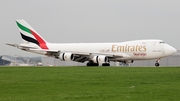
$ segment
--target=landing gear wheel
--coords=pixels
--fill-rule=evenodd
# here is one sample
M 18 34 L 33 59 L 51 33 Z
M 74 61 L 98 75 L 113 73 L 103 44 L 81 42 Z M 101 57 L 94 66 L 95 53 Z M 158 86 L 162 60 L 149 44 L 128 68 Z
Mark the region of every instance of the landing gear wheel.
M 87 66 L 91 66 L 91 64 L 89 62 L 85 65 Z
M 108 63 L 103 63 L 102 66 L 110 66 L 110 64 Z
M 86 65 L 89 66 L 99 66 L 99 64 L 98 63 L 94 63 L 94 62 L 90 60 Z
M 97 63 L 93 63 L 93 66 L 99 66 L 99 64 Z
M 87 63 L 86 66 L 99 66 L 99 64 L 97 63 Z
M 156 68 L 157 67 L 161 65 L 157 62 L 158 63 L 155 63 Z
M 155 64 L 156 67 L 160 66 L 159 61 L 160 63 L 160 58 L 158 59 L 157 60 Z

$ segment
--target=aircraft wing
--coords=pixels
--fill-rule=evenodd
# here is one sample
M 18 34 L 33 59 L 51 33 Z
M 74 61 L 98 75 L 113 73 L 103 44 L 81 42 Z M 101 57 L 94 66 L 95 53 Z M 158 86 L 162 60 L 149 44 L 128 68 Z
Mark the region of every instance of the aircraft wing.
M 87 61 L 93 56 L 100 55 L 104 55 L 111 59 L 116 58 L 123 58 L 124 56 L 128 57 L 126 56 L 130 57 L 129 56 L 123 53 L 114 54 L 110 53 L 96 53 L 82 52 L 71 51 L 67 51 L 53 50 L 39 49 L 29 49 L 32 51 L 43 51 L 47 53 L 45 55 L 52 57 L 58 58 L 59 54 L 62 53 L 69 52 L 67 53 L 72 53 L 74 56 L 74 61 L 79 62 L 83 62 Z
M 68 52 L 73 54 L 74 56 L 74 61 L 78 62 L 82 62 L 82 63 L 89 60 L 94 56 L 99 55 L 103 55 L 109 58 L 109 60 L 112 60 L 116 58 L 130 57 L 126 54 L 122 53 L 115 54 L 117 53 L 111 54 L 113 53 L 93 53 L 85 52 L 69 51 L 53 50 L 44 49 L 40 49 L 33 47 L 28 46 L 24 46 L 16 44 L 14 44 L 6 43 L 6 45 L 12 46 L 25 51 L 37 52 L 41 54 L 42 53 L 47 56 L 52 57 L 59 58 L 57 57 L 61 54 L 59 53 L 63 53 Z

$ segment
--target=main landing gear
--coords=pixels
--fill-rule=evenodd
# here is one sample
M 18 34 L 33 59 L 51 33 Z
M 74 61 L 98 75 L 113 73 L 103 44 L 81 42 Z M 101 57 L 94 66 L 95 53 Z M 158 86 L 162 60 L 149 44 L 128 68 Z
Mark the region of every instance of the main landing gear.
M 160 65 L 159 61 L 160 63 L 160 59 L 158 59 L 155 64 L 156 67 L 159 67 Z
M 85 65 L 90 66 L 99 66 L 99 64 L 97 63 L 95 63 L 91 60 Z
M 90 66 L 99 66 L 99 63 L 95 63 L 91 60 L 85 65 Z M 102 63 L 102 66 L 110 66 L 110 64 L 108 63 Z
M 110 64 L 108 63 L 103 63 L 102 66 L 110 66 Z

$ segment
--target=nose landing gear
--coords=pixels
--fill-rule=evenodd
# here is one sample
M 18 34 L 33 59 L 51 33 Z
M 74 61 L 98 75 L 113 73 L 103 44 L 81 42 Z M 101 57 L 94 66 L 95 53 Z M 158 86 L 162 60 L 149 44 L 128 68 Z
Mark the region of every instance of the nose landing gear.
M 159 67 L 160 65 L 157 61 L 155 64 L 156 67 Z
M 155 64 L 156 67 L 159 67 L 160 65 L 159 61 L 160 63 L 160 59 L 158 59 Z

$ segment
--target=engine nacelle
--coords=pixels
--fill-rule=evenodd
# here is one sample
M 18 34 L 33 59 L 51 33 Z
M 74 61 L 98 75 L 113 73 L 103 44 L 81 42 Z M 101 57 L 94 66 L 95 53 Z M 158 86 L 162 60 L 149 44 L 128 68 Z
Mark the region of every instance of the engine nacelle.
M 92 60 L 93 60 L 94 63 L 104 63 L 108 62 L 108 58 L 106 56 L 102 55 L 97 55 L 99 56 L 94 56 Z
M 74 59 L 74 55 L 71 53 L 62 53 L 59 55 L 59 59 L 62 61 L 73 61 Z

